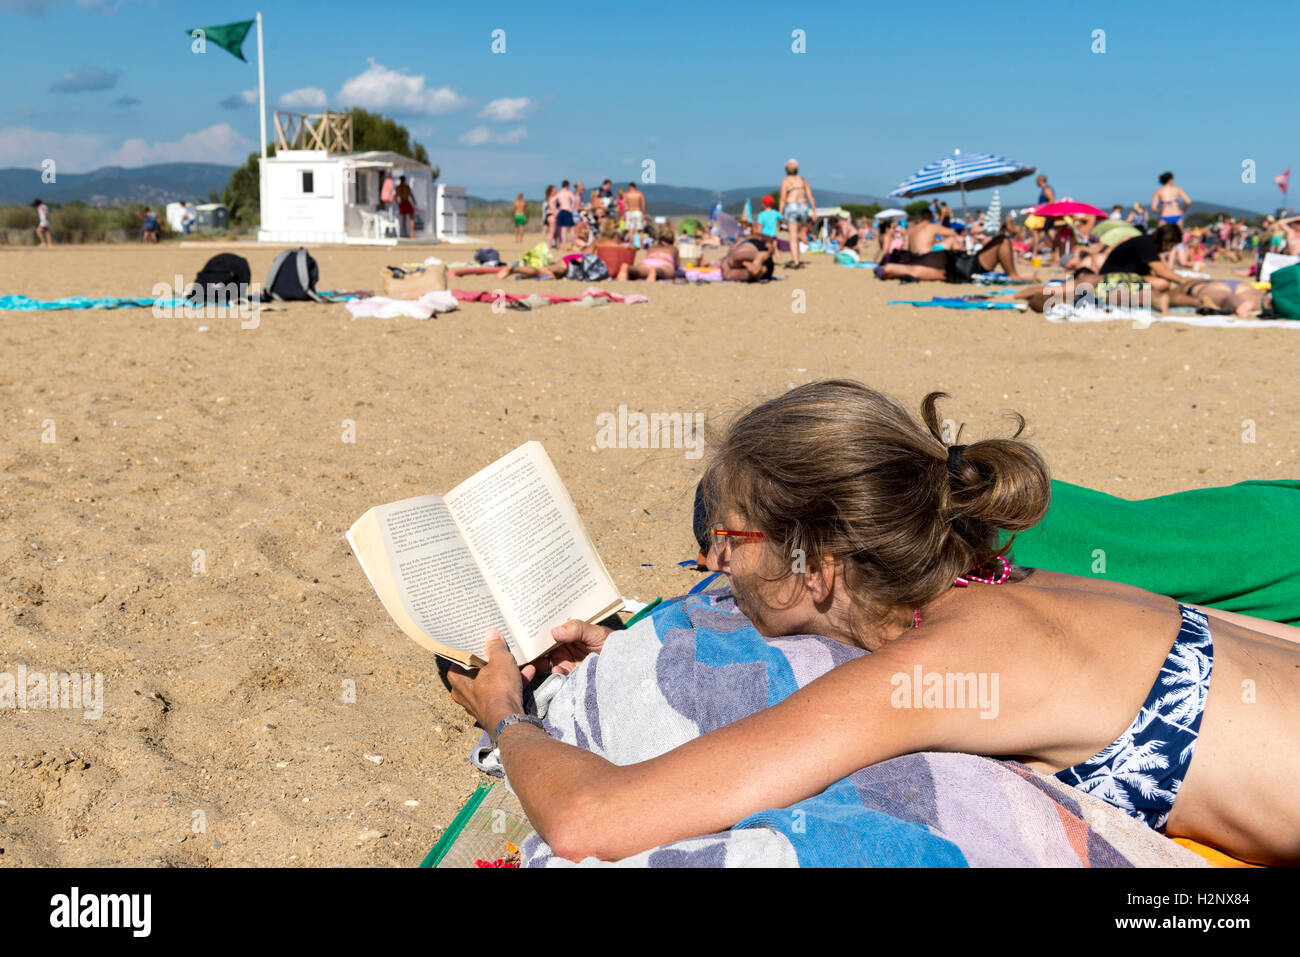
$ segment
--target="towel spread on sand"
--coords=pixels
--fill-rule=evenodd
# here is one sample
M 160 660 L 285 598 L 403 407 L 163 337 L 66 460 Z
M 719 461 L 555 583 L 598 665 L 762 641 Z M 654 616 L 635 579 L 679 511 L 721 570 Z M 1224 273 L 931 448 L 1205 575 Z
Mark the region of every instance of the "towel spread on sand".
M 1003 272 L 990 272 L 972 275 L 971 279 L 974 283 L 982 285 L 1026 285 L 1031 283 L 1031 280 L 1021 279 L 1013 279 L 1007 274 Z
M 579 296 L 570 296 L 550 295 L 542 297 L 553 304 L 562 303 L 578 303 L 585 299 L 596 298 L 608 300 L 615 303 L 626 304 L 646 303 L 650 301 L 649 297 L 639 294 L 620 295 L 608 292 L 592 285 Z M 508 302 L 524 301 L 532 297 L 495 290 L 450 290 L 459 302 L 484 302 L 491 303 L 503 299 Z
M 1103 802 L 1017 764 L 964 754 L 922 753 L 889 760 L 854 773 L 818 795 L 789 807 L 753 814 L 728 831 L 667 844 L 618 863 L 633 867 L 729 866 L 1206 866 L 1202 859 Z M 728 590 L 672 599 L 630 629 L 611 634 L 599 655 L 588 656 L 570 676 L 551 675 L 535 694 L 549 734 L 623 765 L 643 761 L 778 702 L 833 667 L 867 653 L 816 635 L 765 640 L 738 610 Z M 522 846 L 524 867 L 568 866 L 535 834 Z M 473 756 L 480 768 L 500 774 L 496 753 L 482 743 Z
M 142 308 L 158 308 L 176 311 L 188 309 L 200 311 L 206 308 L 215 308 L 214 304 L 201 305 L 192 303 L 187 299 L 171 297 L 66 297 L 44 301 L 21 295 L 2 295 L 0 299 L 0 311 L 37 311 Z M 345 302 L 358 298 L 358 294 L 353 292 L 338 292 L 327 290 L 317 290 L 317 295 L 334 302 Z
M 1004 310 L 1025 311 L 1028 307 L 1027 303 L 980 299 L 969 297 L 934 297 L 930 300 L 924 301 L 895 300 L 888 302 L 889 306 L 899 304 L 920 307 L 935 307 L 965 310 Z
M 156 306 L 167 309 L 183 309 L 188 303 L 186 299 L 179 298 L 133 297 L 66 297 L 53 300 L 43 301 L 20 295 L 0 295 L 0 310 L 21 311 L 104 309 L 133 308 L 152 308 Z
M 364 317 L 389 318 L 403 317 L 426 320 L 436 313 L 443 313 L 457 310 L 459 305 L 455 296 L 449 291 L 430 291 L 413 300 L 396 299 L 381 296 L 349 301 L 345 304 L 353 320 Z
M 1017 536 L 1012 555 L 1018 565 L 1126 583 L 1191 604 L 1197 604 L 1300 626 L 1300 568 L 1295 560 L 1296 544 L 1300 539 L 1300 480 L 1248 481 L 1229 486 L 1190 490 L 1153 498 L 1131 501 L 1054 479 L 1048 512 L 1037 526 Z
M 1247 328 L 1279 328 L 1300 329 L 1300 321 L 1280 319 L 1267 320 L 1243 318 L 1232 316 L 1204 316 L 1192 314 L 1162 315 L 1149 310 L 1115 307 L 1107 307 L 1103 304 L 1082 301 L 1076 304 L 1057 303 L 1049 306 L 1044 310 L 1044 317 L 1053 322 L 1073 322 L 1133 321 L 1138 328 L 1159 322 L 1169 322 L 1208 327 Z

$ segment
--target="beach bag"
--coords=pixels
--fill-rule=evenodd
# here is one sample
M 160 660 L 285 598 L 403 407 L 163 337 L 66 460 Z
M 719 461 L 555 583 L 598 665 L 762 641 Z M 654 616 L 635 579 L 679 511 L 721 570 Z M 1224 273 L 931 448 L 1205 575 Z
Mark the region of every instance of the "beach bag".
M 197 275 L 195 283 L 188 288 L 185 298 L 197 305 L 212 304 L 227 304 L 248 299 L 251 279 L 251 270 L 247 259 L 231 253 L 223 253 L 210 258 Z
M 475 261 L 482 265 L 493 266 L 500 264 L 499 252 L 495 248 L 485 247 L 476 251 L 475 256 Z
M 587 253 L 576 259 L 569 260 L 566 272 L 566 279 L 590 282 L 606 280 L 611 277 L 606 264 L 595 254 Z
M 1279 269 L 1271 274 L 1272 309 L 1277 318 L 1290 319 L 1300 319 L 1300 263 Z
M 297 301 L 310 300 L 323 303 L 328 301 L 316 293 L 315 289 L 319 276 L 317 263 L 304 247 L 293 250 L 285 250 L 278 254 L 271 264 L 263 289 L 263 300 L 286 301 Z

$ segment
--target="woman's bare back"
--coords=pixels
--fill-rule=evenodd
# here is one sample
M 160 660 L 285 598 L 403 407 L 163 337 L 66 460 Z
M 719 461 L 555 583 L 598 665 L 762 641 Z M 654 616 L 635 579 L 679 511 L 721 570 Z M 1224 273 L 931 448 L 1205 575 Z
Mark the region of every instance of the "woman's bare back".
M 1026 752 L 1011 756 L 1048 775 L 1084 762 L 1119 739 L 1138 716 L 1180 631 L 1182 616 L 1175 601 L 1127 585 L 1035 570 L 1023 581 L 1000 587 L 978 585 L 948 593 L 958 601 L 940 602 L 927 622 L 951 634 L 954 624 L 976 631 L 995 627 L 1001 635 L 998 656 L 1015 655 L 1044 681 L 1041 707 L 1031 714 L 1004 715 L 1024 725 Z M 1273 635 L 1220 618 L 1207 609 L 1212 642 L 1212 668 L 1209 690 L 1196 744 L 1166 827 L 1167 835 L 1186 837 L 1219 847 L 1242 859 L 1266 864 L 1300 861 L 1300 805 L 1293 796 L 1300 777 L 1300 721 L 1300 629 L 1261 622 Z

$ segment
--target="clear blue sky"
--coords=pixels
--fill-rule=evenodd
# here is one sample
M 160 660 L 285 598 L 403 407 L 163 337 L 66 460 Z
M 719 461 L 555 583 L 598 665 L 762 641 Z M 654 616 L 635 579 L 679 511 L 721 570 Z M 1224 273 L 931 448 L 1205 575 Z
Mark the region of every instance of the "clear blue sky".
M 1159 172 L 1171 168 L 1192 197 L 1264 210 L 1280 203 L 1272 175 L 1300 162 L 1300 134 L 1294 106 L 1300 4 L 1288 2 L 946 2 L 730 2 L 429 4 L 399 0 L 376 5 L 277 0 L 264 3 L 268 112 L 289 94 L 310 107 L 361 105 L 393 115 L 416 133 L 447 181 L 487 197 L 537 196 L 548 181 L 631 179 L 651 157 L 661 184 L 725 188 L 776 183 L 786 157 L 797 156 L 814 187 L 883 194 L 912 171 L 957 149 L 1000 153 L 1047 172 L 1059 194 L 1097 203 L 1149 198 Z M 171 3 L 142 0 L 0 0 L 0 28 L 8 55 L 0 63 L 0 166 L 34 167 L 50 156 L 67 172 L 175 160 L 238 161 L 257 144 L 257 108 L 240 95 L 256 88 L 256 42 L 250 32 L 244 64 L 215 47 L 202 57 L 191 53 L 186 29 L 250 18 L 258 5 L 241 1 Z M 1003 190 L 1004 203 L 1032 202 L 1032 180 Z M 1256 161 L 1257 182 L 1241 182 L 1245 159 Z M 505 54 L 491 52 L 494 29 L 505 30 Z M 791 52 L 795 29 L 805 31 L 806 54 Z M 1092 53 L 1095 30 L 1105 30 L 1105 53 Z

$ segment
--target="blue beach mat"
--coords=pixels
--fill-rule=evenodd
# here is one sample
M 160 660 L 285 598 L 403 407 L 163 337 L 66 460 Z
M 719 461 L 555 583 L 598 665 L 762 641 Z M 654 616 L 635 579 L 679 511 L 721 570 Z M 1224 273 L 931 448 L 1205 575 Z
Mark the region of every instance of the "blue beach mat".
M 888 305 L 909 305 L 917 307 L 933 307 L 964 310 L 1003 310 L 1024 311 L 1028 308 L 1026 303 L 983 300 L 973 300 L 961 298 L 934 297 L 930 300 L 920 300 L 916 301 L 900 300 L 889 301 Z
M 80 296 L 66 297 L 50 300 L 38 300 L 24 295 L 1 295 L 0 300 L 0 311 L 38 311 L 143 308 L 159 308 L 181 310 L 189 307 L 198 310 L 206 307 L 194 304 L 183 298 L 167 297 L 162 298 L 148 297 L 86 297 Z M 343 302 L 360 297 L 353 293 L 343 293 L 318 289 L 316 294 L 332 302 Z
M 186 305 L 186 300 L 179 298 L 129 297 L 67 297 L 44 301 L 20 295 L 0 295 L 0 310 L 13 311 L 74 310 L 132 308 L 152 308 L 156 305 L 164 308 L 181 309 Z

